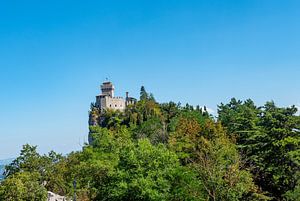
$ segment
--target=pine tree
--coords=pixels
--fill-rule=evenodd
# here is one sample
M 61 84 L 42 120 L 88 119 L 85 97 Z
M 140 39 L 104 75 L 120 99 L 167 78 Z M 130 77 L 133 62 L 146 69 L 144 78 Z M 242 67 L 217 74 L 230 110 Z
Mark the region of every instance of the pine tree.
M 144 86 L 142 86 L 140 92 L 140 100 L 147 100 L 148 98 L 148 93 L 146 91 Z

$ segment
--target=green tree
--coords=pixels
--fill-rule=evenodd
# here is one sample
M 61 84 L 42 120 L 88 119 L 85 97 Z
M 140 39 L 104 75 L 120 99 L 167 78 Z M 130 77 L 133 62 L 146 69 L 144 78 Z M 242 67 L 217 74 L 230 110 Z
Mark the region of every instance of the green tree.
M 250 172 L 242 169 L 243 165 L 240 158 L 237 148 L 230 137 L 228 137 L 224 129 L 220 123 L 215 123 L 214 120 L 202 115 L 202 114 L 187 107 L 182 114 L 171 121 L 171 130 L 169 142 L 170 149 L 175 151 L 182 162 L 182 163 L 196 171 L 198 175 L 197 176 L 204 187 L 207 200 L 238 200 L 259 197 L 265 199 L 265 197 L 259 194 L 252 180 Z
M 47 198 L 47 192 L 46 188 L 39 184 L 40 176 L 38 173 L 20 172 L 18 172 L 8 177 L 1 183 L 0 184 L 0 200 L 11 201 L 37 201 L 46 200 Z
M 63 167 L 64 163 L 62 161 L 66 159 L 62 155 L 57 153 L 53 151 L 49 152 L 48 155 L 40 155 L 37 151 L 37 146 L 33 146 L 26 144 L 21 151 L 20 156 L 15 159 L 12 163 L 6 166 L 5 174 L 7 179 L 21 173 L 27 174 L 26 176 L 33 174 L 34 176 L 38 175 L 38 180 L 33 180 L 44 186 L 47 190 L 64 195 L 67 191 L 67 186 L 65 181 L 64 174 L 67 169 Z M 19 174 L 23 176 L 25 175 Z
M 147 100 L 149 97 L 149 95 L 146 91 L 144 86 L 142 86 L 140 90 L 140 100 Z
M 35 171 L 39 172 L 42 171 L 42 166 L 41 168 L 42 162 L 41 156 L 37 153 L 37 146 L 32 146 L 28 144 L 27 144 L 25 145 L 24 145 L 21 151 L 20 156 L 15 159 L 11 164 L 5 167 L 5 176 L 7 177 L 21 171 Z
M 259 178 L 263 178 L 262 183 L 263 188 L 269 191 L 278 199 L 282 199 L 282 196 L 288 191 L 294 189 L 297 183 L 298 175 L 300 168 L 300 117 L 295 115 L 297 111 L 296 107 L 280 108 L 275 106 L 274 102 L 267 102 L 263 108 L 260 118 L 259 126 L 262 126 L 262 133 L 259 140 L 257 140 L 260 146 L 259 158 L 258 162 L 259 168 Z
M 175 153 L 169 150 L 162 144 L 152 145 L 146 137 L 138 141 L 133 140 L 131 131 L 124 126 L 118 129 L 108 130 L 107 128 L 95 127 L 91 128 L 93 137 L 93 141 L 91 145 L 85 147 L 79 156 L 79 162 L 72 171 L 76 173 L 73 176 L 77 178 L 79 191 L 91 200 L 200 200 L 204 197 L 201 191 L 201 182 L 197 179 L 196 175 L 191 169 L 181 166 Z
M 148 139 L 138 140 L 137 145 L 128 146 L 120 152 L 120 162 L 117 167 L 117 170 L 113 176 L 109 196 L 109 200 L 160 200 L 158 201 L 167 200 L 204 200 L 201 193 L 201 183 L 195 180 L 196 178 L 191 171 L 180 166 L 178 159 L 175 153 L 168 150 L 164 145 L 160 144 L 157 146 L 152 146 Z
M 160 108 L 161 108 L 164 119 L 164 121 L 168 124 L 169 124 L 172 118 L 173 118 L 179 114 L 181 108 L 179 103 L 177 104 L 173 102 L 168 102 L 170 103 L 164 103 L 160 104 Z
M 199 173 L 199 177 L 206 189 L 208 200 L 226 200 L 231 201 L 246 200 L 247 198 L 251 198 L 251 200 L 266 200 L 266 197 L 258 193 L 257 188 L 254 184 L 250 172 L 240 167 L 243 167 L 239 154 L 235 145 L 226 135 L 224 131 L 220 125 L 215 125 L 208 121 L 201 133 L 204 134 L 197 140 L 197 148 L 195 148 L 195 155 L 194 160 L 191 166 Z
M 223 125 L 227 128 L 231 135 L 236 136 L 238 146 L 246 163 L 247 167 L 251 169 L 255 181 L 264 191 L 268 191 L 270 195 L 276 200 L 282 200 L 284 196 L 287 192 L 292 192 L 296 185 L 298 180 L 298 174 L 300 166 L 300 151 L 299 147 L 300 127 L 300 117 L 295 115 L 297 111 L 295 106 L 284 108 L 277 107 L 273 102 L 268 102 L 262 107 L 256 107 L 253 102 L 249 100 L 245 102 L 233 100 L 228 104 L 219 106 L 219 119 Z
M 136 138 L 136 139 L 140 139 L 147 138 L 151 141 L 152 144 L 165 143 L 166 143 L 168 139 L 168 135 L 165 123 L 163 122 L 158 118 L 152 118 L 146 121 L 145 121 L 134 130 L 134 131 Z

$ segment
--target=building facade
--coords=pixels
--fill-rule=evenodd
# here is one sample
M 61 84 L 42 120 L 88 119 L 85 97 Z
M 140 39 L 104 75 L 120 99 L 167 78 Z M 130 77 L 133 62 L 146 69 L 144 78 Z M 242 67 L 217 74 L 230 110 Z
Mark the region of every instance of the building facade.
M 101 111 L 110 109 L 111 110 L 115 110 L 124 111 L 128 105 L 137 103 L 136 102 L 136 99 L 131 97 L 129 97 L 129 93 L 127 91 L 125 100 L 123 97 L 115 97 L 114 94 L 115 90 L 114 86 L 112 82 L 104 82 L 101 86 L 101 94 L 96 96 L 96 101 L 95 106 L 100 109 L 101 109 Z

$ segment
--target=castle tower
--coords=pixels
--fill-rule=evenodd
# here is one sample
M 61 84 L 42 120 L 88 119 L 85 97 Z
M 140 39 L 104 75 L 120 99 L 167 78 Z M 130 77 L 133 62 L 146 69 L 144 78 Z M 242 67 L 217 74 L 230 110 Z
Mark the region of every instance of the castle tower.
M 111 97 L 114 97 L 114 91 L 115 89 L 113 84 L 111 83 L 113 82 L 104 82 L 101 86 L 101 90 L 103 95 L 107 95 Z
M 129 93 L 127 91 L 126 93 L 126 97 L 125 99 L 121 97 L 115 97 L 114 95 L 114 91 L 115 89 L 113 84 L 114 83 L 106 81 L 108 82 L 104 82 L 101 86 L 101 90 L 102 92 L 101 94 L 96 96 L 96 100 L 95 105 L 97 108 L 101 109 L 101 111 L 109 109 L 110 110 L 115 110 L 124 111 L 128 105 L 135 104 L 137 100 L 135 98 L 129 97 Z

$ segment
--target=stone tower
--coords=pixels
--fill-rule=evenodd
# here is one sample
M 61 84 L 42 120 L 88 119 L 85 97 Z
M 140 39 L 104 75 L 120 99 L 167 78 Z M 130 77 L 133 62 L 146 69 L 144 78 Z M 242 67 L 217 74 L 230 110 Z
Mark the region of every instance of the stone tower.
M 104 82 L 101 86 L 102 95 L 107 95 L 111 97 L 114 97 L 114 91 L 115 89 L 113 84 L 111 83 L 113 82 Z

